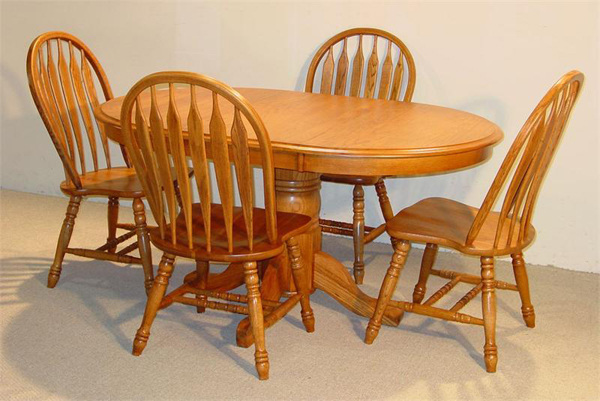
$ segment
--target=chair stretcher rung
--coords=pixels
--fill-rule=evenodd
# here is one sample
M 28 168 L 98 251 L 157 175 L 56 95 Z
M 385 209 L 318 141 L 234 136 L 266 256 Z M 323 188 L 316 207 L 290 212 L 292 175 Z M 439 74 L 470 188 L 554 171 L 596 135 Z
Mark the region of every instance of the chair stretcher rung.
M 452 279 L 458 276 L 462 277 L 461 278 L 460 282 L 463 282 L 477 285 L 481 282 L 481 278 L 478 276 L 467 274 L 457 272 L 448 270 L 441 270 L 431 269 L 430 273 L 437 276 L 448 279 Z M 494 280 L 495 288 L 515 291 L 519 291 L 516 285 L 502 281 Z
M 74 248 L 67 248 L 64 253 L 72 254 L 78 256 L 102 260 L 107 260 L 119 263 L 132 264 L 142 264 L 141 258 L 134 257 L 126 255 L 120 255 L 101 251 L 88 249 Z
M 477 318 L 469 315 L 430 306 L 400 301 L 391 300 L 389 304 L 405 311 L 436 318 L 440 318 L 445 320 L 468 324 L 472 324 L 483 325 L 483 319 Z
M 372 230 L 365 235 L 364 240 L 364 244 L 369 243 L 381 235 L 385 232 L 386 225 L 387 224 L 383 223 L 382 224 Z
M 439 300 L 458 284 L 461 280 L 461 276 L 456 276 L 450 281 L 436 292 L 428 299 L 422 304 L 430 306 L 432 305 Z
M 176 302 L 195 306 L 199 306 L 211 309 L 219 310 L 234 313 L 247 315 L 249 314 L 247 306 L 243 305 L 234 304 L 210 301 L 203 299 L 189 298 L 182 296 L 177 296 L 172 298 L 174 302 Z
M 136 234 L 136 232 L 134 231 L 130 231 L 112 240 L 108 241 L 103 245 L 97 248 L 96 251 L 105 251 L 110 248 L 114 247 L 130 238 Z
M 282 303 L 280 306 L 264 317 L 264 327 L 265 329 L 273 325 L 289 312 L 300 300 L 302 296 L 301 294 L 295 294 Z
M 208 297 L 221 299 L 233 302 L 244 303 L 248 302 L 247 296 L 243 295 L 224 292 L 220 292 L 198 289 L 191 286 L 187 287 L 186 291 L 197 295 L 202 295 Z M 270 308 L 274 308 L 278 307 L 282 304 L 279 302 L 262 299 L 262 304 Z
M 338 235 L 348 236 L 352 237 L 353 235 L 353 231 L 351 230 L 342 229 L 337 227 L 323 226 L 321 226 L 322 232 L 324 233 L 328 233 Z
M 483 287 L 483 283 L 480 283 L 472 289 L 466 294 L 451 308 L 450 307 L 450 311 L 456 312 L 463 308 L 465 306 L 481 291 Z
M 321 219 L 320 218 L 319 223 L 322 227 L 334 227 L 352 231 L 353 229 L 353 224 L 351 223 L 344 222 L 333 220 Z M 372 231 L 376 228 L 370 226 L 366 226 L 364 227 L 365 233 Z
M 138 243 L 137 241 L 129 245 L 116 253 L 119 255 L 126 255 L 134 250 L 138 248 Z

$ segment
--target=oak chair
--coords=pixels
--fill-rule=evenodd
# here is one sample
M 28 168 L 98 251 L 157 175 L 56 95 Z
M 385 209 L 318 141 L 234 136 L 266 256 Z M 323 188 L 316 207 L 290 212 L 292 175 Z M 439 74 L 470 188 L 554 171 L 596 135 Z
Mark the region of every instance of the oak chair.
M 187 72 L 160 72 L 145 77 L 132 87 L 125 98 L 122 108 L 121 121 L 125 143 L 146 194 L 150 207 L 159 227 L 149 229 L 151 243 L 164 252 L 157 275 L 149 295 L 142 323 L 133 342 L 133 355 L 140 355 L 145 347 L 150 333 L 150 328 L 158 310 L 175 302 L 194 305 L 199 313 L 208 308 L 249 315 L 255 346 L 255 364 L 260 380 L 268 379 L 269 363 L 265 343 L 264 329 L 279 320 L 300 301 L 302 320 L 307 331 L 314 332 L 314 318 L 309 299 L 309 287 L 296 236 L 312 228 L 311 217 L 303 215 L 276 211 L 273 158 L 270 140 L 264 124 L 252 106 L 237 92 L 225 84 L 203 75 Z M 290 259 L 293 279 L 298 292 L 284 302 L 261 300 L 257 263 L 279 256 L 287 249 Z M 242 263 L 247 296 L 207 289 L 210 262 Z M 165 293 L 177 256 L 194 259 L 197 267 L 196 279 L 183 285 L 165 297 Z M 262 168 L 265 208 L 254 208 L 255 189 L 252 177 L 251 161 Z M 220 203 L 212 203 L 208 156 L 213 160 Z M 160 110 L 156 102 L 159 96 L 169 96 L 168 111 Z M 181 196 L 181 208 L 175 201 L 174 178 L 178 180 Z M 196 178 L 188 179 L 189 163 L 186 158 L 186 143 Z M 188 102 L 176 104 L 176 96 L 187 96 Z M 239 195 L 241 207 L 234 206 L 234 194 Z M 237 191 L 232 178 L 232 163 L 235 171 Z M 194 186 L 201 202 L 194 202 Z M 157 86 L 168 84 L 168 90 L 157 90 Z M 172 164 L 175 168 L 175 177 L 169 172 Z M 220 299 L 230 302 L 215 302 L 208 298 Z M 209 134 L 205 138 L 205 126 Z M 184 297 L 192 293 L 194 298 Z
M 309 67 L 306 80 L 305 91 L 310 92 L 316 91 L 315 84 L 319 67 L 321 72 L 321 81 L 318 89 L 319 93 L 391 100 L 411 101 L 416 81 L 416 71 L 412 55 L 403 42 L 395 36 L 383 30 L 368 28 L 356 28 L 341 32 L 324 43 L 315 54 Z M 365 226 L 364 211 L 364 185 L 371 185 L 375 186 L 383 216 L 386 222 L 394 216 L 387 193 L 383 177 L 367 177 L 325 174 L 321 176 L 321 181 L 353 185 L 353 224 L 323 219 L 320 221 L 323 231 L 341 235 L 353 236 L 354 256 L 353 274 L 357 284 L 362 284 L 364 276 L 364 244 L 371 242 L 385 231 L 385 223 L 375 228 Z M 353 41 L 356 36 L 358 43 L 351 69 L 348 57 L 349 42 Z M 366 64 L 363 52 L 364 41 L 371 41 L 372 45 Z M 385 49 L 385 56 L 380 64 L 378 52 L 379 48 Z M 339 52 L 337 63 L 333 60 Z
M 55 257 L 48 276 L 48 288 L 54 288 L 60 277 L 64 255 L 68 254 L 128 264 L 142 264 L 144 272 L 146 291 L 150 288 L 153 278 L 150 246 L 143 201 L 144 193 L 133 168 L 127 166 L 117 167 L 112 164 L 109 144 L 103 126 L 96 122 L 93 111 L 100 103 L 97 90 L 99 86 L 105 101 L 112 99 L 113 94 L 104 70 L 90 49 L 79 39 L 65 32 L 47 32 L 37 37 L 30 46 L 27 58 L 27 71 L 30 90 L 39 113 L 62 162 L 66 179 L 60 185 L 61 191 L 71 198 L 69 203 L 58 241 Z M 88 196 L 108 196 L 108 237 L 106 243 L 95 249 L 70 248 L 69 244 L 82 198 Z M 135 225 L 118 223 L 119 198 L 133 199 Z M 117 246 L 137 234 L 137 241 L 117 251 Z M 125 164 L 129 163 L 125 148 L 120 147 Z M 140 257 L 129 256 L 134 249 L 139 249 Z M 126 233 L 117 237 L 117 229 L 125 229 Z
M 405 311 L 462 323 L 482 325 L 485 333 L 484 359 L 487 372 L 495 372 L 498 360 L 495 336 L 496 312 L 496 289 L 507 289 L 519 292 L 522 303 L 522 314 L 527 327 L 533 328 L 535 324 L 535 313 L 530 297 L 528 279 L 522 250 L 534 240 L 535 230 L 531 223 L 532 215 L 544 178 L 584 79 L 583 73 L 572 71 L 560 78 L 539 103 L 525 123 L 512 145 L 480 208 L 475 208 L 446 198 L 428 198 L 404 209 L 387 222 L 386 232 L 397 240 L 393 257 L 379 293 L 375 311 L 366 328 L 365 343 L 371 344 L 379 332 L 383 313 L 388 303 Z M 413 294 L 413 302 L 395 301 L 391 299 L 410 248 L 411 240 L 427 244 L 422 261 L 419 279 Z M 464 273 L 432 269 L 439 245 L 448 247 L 465 254 L 479 256 L 481 263 L 481 277 Z M 494 256 L 511 255 L 516 285 L 496 280 L 494 272 Z M 448 310 L 432 306 L 460 282 L 474 284 L 473 288 Z M 422 303 L 426 289 L 426 283 L 430 273 L 449 279 L 448 283 Z M 480 292 L 482 293 L 482 319 L 458 312 Z M 491 211 L 507 181 L 508 185 L 500 212 Z

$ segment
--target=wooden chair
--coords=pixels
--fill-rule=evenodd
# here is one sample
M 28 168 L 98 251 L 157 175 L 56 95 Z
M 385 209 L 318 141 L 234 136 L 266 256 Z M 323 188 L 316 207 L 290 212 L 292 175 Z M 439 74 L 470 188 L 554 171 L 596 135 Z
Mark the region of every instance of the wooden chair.
M 519 292 L 522 303 L 522 314 L 527 327 L 535 327 L 535 313 L 530 298 L 528 279 L 522 250 L 534 240 L 535 230 L 531 223 L 532 216 L 542 182 L 583 82 L 583 73 L 572 71 L 563 76 L 545 95 L 528 119 L 513 143 L 480 209 L 444 198 L 427 198 L 403 210 L 387 222 L 387 233 L 397 240 L 393 257 L 381 288 L 375 311 L 366 330 L 365 342 L 370 345 L 379 333 L 383 312 L 388 304 L 395 306 L 405 311 L 462 323 L 483 325 L 485 334 L 484 357 L 487 372 L 495 372 L 498 358 L 495 337 L 496 311 L 496 289 L 507 289 Z M 427 244 L 422 261 L 419 279 L 413 294 L 413 303 L 390 300 L 409 251 L 411 240 Z M 462 273 L 432 269 L 439 245 L 454 249 L 466 254 L 479 256 L 481 263 L 481 277 Z M 516 285 L 496 280 L 494 273 L 494 257 L 511 254 Z M 432 306 L 460 282 L 476 285 L 449 310 Z M 431 273 L 451 280 L 423 303 L 427 279 Z M 482 293 L 483 319 L 458 312 L 480 292 Z M 512 173 L 500 212 L 491 211 L 504 185 Z
M 153 278 L 151 254 L 143 202 L 144 193 L 133 168 L 112 166 L 109 143 L 102 124 L 96 122 L 93 111 L 100 103 L 97 93 L 98 84 L 106 101 L 114 97 L 105 73 L 97 59 L 88 47 L 76 37 L 64 32 L 48 32 L 37 37 L 30 46 L 27 59 L 27 72 L 30 89 L 36 106 L 62 162 L 66 178 L 61 184 L 61 191 L 69 196 L 70 200 L 60 234 L 54 260 L 48 275 L 48 288 L 54 288 L 60 277 L 65 253 L 91 258 L 129 264 L 142 264 L 144 272 L 146 290 L 150 288 Z M 69 244 L 82 197 L 88 196 L 108 196 L 108 237 L 106 243 L 95 249 L 70 248 Z M 133 199 L 135 225 L 118 223 L 119 198 Z M 116 246 L 137 234 L 137 241 L 118 251 Z M 138 248 L 141 257 L 127 255 Z M 124 160 L 128 164 L 128 157 L 123 146 L 121 150 Z M 117 229 L 125 229 L 126 233 L 117 237 Z M 98 136 L 101 146 L 97 146 Z
M 412 55 L 403 42 L 395 36 L 383 30 L 368 28 L 356 28 L 341 32 L 324 43 L 314 56 L 308 70 L 305 88 L 306 93 L 316 91 L 315 82 L 319 66 L 321 73 L 319 93 L 403 101 L 410 102 L 413 95 L 416 78 L 416 71 Z M 367 177 L 325 174 L 321 176 L 321 181 L 353 185 L 353 224 L 323 219 L 320 221 L 323 232 L 352 236 L 354 243 L 354 276 L 356 284 L 362 284 L 364 275 L 364 244 L 371 242 L 385 231 L 385 223 L 375 228 L 365 226 L 364 211 L 364 185 L 374 185 L 378 196 L 381 209 L 385 221 L 390 220 L 394 216 L 382 177 Z M 349 70 L 348 47 L 353 37 L 357 37 L 358 45 L 353 59 L 351 73 Z M 364 37 L 372 38 L 372 47 L 366 63 L 366 75 L 363 48 Z M 385 58 L 379 64 L 378 45 L 386 49 Z M 334 53 L 339 55 L 336 66 Z
M 134 339 L 133 354 L 140 355 L 145 347 L 158 309 L 174 302 L 195 305 L 200 313 L 208 308 L 249 315 L 255 344 L 255 363 L 260 380 L 268 379 L 269 363 L 265 343 L 264 329 L 279 320 L 297 303 L 301 302 L 303 323 L 308 332 L 314 331 L 314 317 L 309 301 L 309 287 L 296 236 L 303 233 L 313 225 L 309 216 L 276 211 L 273 158 L 268 133 L 256 111 L 239 93 L 223 83 L 202 75 L 186 72 L 161 72 L 144 77 L 129 91 L 123 103 L 121 121 L 125 143 L 141 181 L 158 227 L 149 230 L 151 242 L 164 252 L 154 284 L 149 295 L 142 323 Z M 260 299 L 257 263 L 279 256 L 287 250 L 290 257 L 293 279 L 298 292 L 283 303 Z M 244 278 L 248 296 L 206 290 L 210 261 L 214 262 L 243 263 Z M 186 283 L 164 298 L 176 256 L 195 259 L 197 267 L 196 281 Z M 254 186 L 250 161 L 263 169 L 265 209 L 254 207 Z M 212 204 L 207 154 L 214 162 L 220 204 Z M 173 163 L 181 192 L 182 208 L 177 208 L 169 166 Z M 196 187 L 200 200 L 197 204 L 193 202 L 193 180 L 188 179 L 187 148 L 196 176 Z M 169 105 L 166 114 L 157 107 L 157 96 L 169 96 Z M 234 195 L 238 193 L 242 207 L 234 207 Z M 233 183 L 231 162 L 235 168 L 237 191 Z M 160 84 L 168 84 L 168 91 L 156 89 Z M 187 96 L 187 101 L 176 102 L 176 96 Z M 211 115 L 208 125 L 201 116 Z M 175 90 L 174 85 L 184 85 L 185 89 Z M 209 297 L 231 302 L 214 302 Z M 209 133 L 208 139 L 204 134 L 207 125 Z M 190 292 L 195 298 L 184 297 Z M 182 131 L 190 133 L 184 138 Z M 246 125 L 252 130 L 247 134 Z M 211 146 L 205 145 L 206 138 Z

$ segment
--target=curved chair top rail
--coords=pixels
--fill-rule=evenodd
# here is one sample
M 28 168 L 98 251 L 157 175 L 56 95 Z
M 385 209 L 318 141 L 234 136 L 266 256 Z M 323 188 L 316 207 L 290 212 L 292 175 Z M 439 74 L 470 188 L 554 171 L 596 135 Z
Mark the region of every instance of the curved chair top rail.
M 313 58 L 308 70 L 305 88 L 305 92 L 313 92 L 318 67 L 322 64 L 321 73 L 320 93 L 331 94 L 333 89 L 333 94 L 339 95 L 362 96 L 368 98 L 395 100 L 411 101 L 413 95 L 416 79 L 416 71 L 413 58 L 407 47 L 399 38 L 388 32 L 379 29 L 369 28 L 354 28 L 335 35 L 320 47 Z M 352 62 L 352 69 L 349 82 L 348 38 L 358 36 L 358 46 Z M 365 61 L 363 51 L 363 36 L 373 36 L 373 44 L 369 57 L 366 62 L 366 75 L 364 65 Z M 387 41 L 386 55 L 381 66 L 379 66 L 378 49 L 379 37 Z M 341 47 L 341 53 L 337 61 L 337 66 L 334 60 L 335 46 Z M 405 74 L 407 78 L 403 97 L 401 93 Z M 394 52 L 399 53 L 394 64 Z M 377 90 L 379 69 L 381 71 Z
M 97 123 L 92 110 L 100 105 L 93 74 L 100 87 L 105 101 L 112 99 L 113 95 L 109 82 L 101 65 L 90 49 L 79 38 L 64 32 L 55 31 L 42 34 L 33 41 L 29 48 L 26 65 L 29 84 L 33 99 L 64 166 L 66 178 L 77 187 L 81 188 L 80 174 L 87 173 L 85 135 L 87 139 L 87 147 L 91 155 L 94 172 L 99 170 L 96 136 L 100 136 L 106 167 L 111 168 L 110 152 L 107 138 L 102 125 Z
M 227 252 L 233 252 L 233 228 L 234 192 L 231 168 L 233 162 L 237 180 L 237 190 L 241 204 L 249 247 L 252 251 L 255 234 L 253 228 L 254 186 L 249 156 L 248 135 L 244 122 L 248 122 L 258 141 L 264 186 L 267 238 L 272 244 L 276 241 L 277 231 L 273 157 L 269 135 L 261 119 L 250 103 L 231 87 L 210 77 L 190 72 L 167 71 L 151 74 L 137 82 L 126 95 L 121 110 L 121 123 L 125 143 L 141 182 L 163 239 L 167 236 L 166 228 L 169 223 L 172 244 L 177 245 L 177 228 L 176 219 L 179 212 L 176 198 L 175 179 L 179 188 L 188 248 L 193 249 L 193 230 L 192 217 L 193 191 L 191 182 L 195 180 L 199 196 L 208 253 L 218 245 L 211 246 L 211 188 L 207 152 L 213 161 L 227 239 Z M 208 127 L 210 145 L 205 144 L 205 124 L 197 100 L 197 93 L 200 89 L 212 92 L 212 107 Z M 176 94 L 175 85 L 184 85 L 189 94 L 189 110 L 179 110 L 175 98 Z M 190 178 L 180 114 L 187 115 L 187 138 L 194 176 Z M 157 90 L 157 85 L 168 84 L 168 109 L 165 117 L 158 106 L 157 96 L 167 95 L 165 91 Z M 220 111 L 220 107 L 234 107 L 233 120 L 230 124 L 225 122 Z M 150 110 L 148 119 L 143 111 L 148 108 L 148 101 Z M 140 96 L 149 89 L 151 96 Z M 231 125 L 231 131 L 227 134 L 227 125 Z M 219 99 L 223 99 L 226 104 L 220 105 Z
M 515 165 L 515 169 L 505 194 L 495 235 L 494 249 L 510 245 L 514 239 L 514 234 L 518 231 L 517 244 L 522 244 L 531 228 L 531 220 L 533 212 L 542 183 L 565 127 L 584 80 L 584 74 L 574 70 L 561 77 L 548 91 L 531 114 L 515 139 L 497 174 L 469 231 L 466 242 L 468 246 L 474 242 Z M 509 230 L 504 244 L 500 242 L 503 230 Z M 506 225 L 507 217 L 511 222 Z

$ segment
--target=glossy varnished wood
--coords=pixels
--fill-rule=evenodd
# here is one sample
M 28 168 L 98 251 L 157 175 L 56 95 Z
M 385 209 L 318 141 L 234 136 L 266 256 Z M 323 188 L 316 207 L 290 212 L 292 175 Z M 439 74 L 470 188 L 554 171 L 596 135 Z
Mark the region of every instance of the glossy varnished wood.
M 416 68 L 411 53 L 400 39 L 386 31 L 370 28 L 354 28 L 337 34 L 325 43 L 316 53 L 308 69 L 305 90 L 310 93 L 315 90 L 319 65 L 321 70 L 320 93 L 331 94 L 331 90 L 334 67 L 337 72 L 334 85 L 336 95 L 360 96 L 370 98 L 411 101 L 416 81 Z M 378 184 L 378 195 L 385 191 L 385 185 L 382 177 L 351 176 L 339 174 L 323 174 L 322 181 L 354 185 L 353 196 L 353 215 L 352 230 L 340 230 L 338 226 L 346 224 L 338 221 L 321 220 L 323 232 L 352 236 L 354 244 L 354 276 L 357 284 L 362 284 L 364 276 L 364 244 L 372 241 L 384 232 L 382 225 L 380 230 L 369 230 L 369 237 L 365 237 L 364 202 L 364 192 L 362 186 Z M 358 40 L 358 44 L 352 64 L 352 75 L 348 83 L 348 41 Z M 379 196 L 379 201 L 385 220 L 393 215 L 387 196 Z M 362 46 L 364 41 L 372 41 L 372 47 L 365 66 Z M 378 54 L 378 45 L 386 49 L 384 58 L 380 60 Z M 341 53 L 335 66 L 332 54 L 338 52 L 341 47 Z M 377 86 L 379 70 L 379 85 Z
M 121 112 L 121 121 L 124 141 L 158 226 L 150 231 L 150 241 L 164 253 L 158 276 L 150 293 L 142 323 L 134 341 L 133 354 L 140 355 L 147 343 L 152 323 L 159 308 L 168 307 L 172 302 L 194 305 L 199 313 L 208 308 L 248 315 L 246 331 L 238 329 L 240 336 L 251 335 L 255 345 L 255 364 L 259 379 L 268 379 L 270 365 L 265 343 L 265 329 L 277 322 L 297 303 L 301 304 L 301 316 L 307 331 L 314 331 L 314 318 L 309 299 L 310 289 L 302 256 L 295 236 L 304 234 L 313 227 L 313 217 L 295 213 L 278 212 L 275 200 L 275 175 L 271 145 L 266 127 L 250 103 L 237 92 L 225 84 L 203 75 L 186 72 L 163 72 L 149 75 L 134 85 L 125 98 Z M 258 263 L 282 257 L 287 246 L 293 279 L 298 294 L 283 302 L 279 302 L 280 293 L 266 298 L 264 305 L 260 289 Z M 212 261 L 242 263 L 247 296 L 217 291 L 208 291 L 210 277 L 209 270 Z M 196 276 L 165 297 L 165 290 L 175 262 L 175 255 L 196 260 Z M 256 208 L 254 204 L 255 188 L 253 178 L 248 137 L 251 132 L 258 146 L 254 161 L 261 168 L 265 208 Z M 210 203 L 213 192 L 209 182 L 197 182 L 208 177 L 208 155 L 213 161 L 220 203 Z M 187 105 L 177 101 L 175 85 L 184 87 L 189 95 Z M 156 86 L 168 85 L 167 110 L 162 109 L 158 99 L 165 94 Z M 210 98 L 210 111 L 198 106 L 199 101 L 205 93 Z M 187 157 L 188 153 L 199 175 L 191 177 Z M 231 119 L 224 118 L 222 110 L 232 107 Z M 143 104 L 143 93 L 150 95 L 150 106 Z M 230 277 L 234 288 L 239 282 L 235 277 Z M 187 131 L 187 147 L 184 139 L 184 126 Z M 194 196 L 194 189 L 198 191 L 199 203 Z M 214 301 L 209 298 L 215 298 L 229 302 Z M 208 137 L 203 131 L 208 125 Z M 235 206 L 237 198 L 241 206 Z
M 319 225 L 321 173 L 346 171 L 363 176 L 396 175 L 412 175 L 472 166 L 484 160 L 491 154 L 492 146 L 502 138 L 502 132 L 495 124 L 471 114 L 439 107 L 378 100 L 264 89 L 241 89 L 237 90 L 253 105 L 268 128 L 272 142 L 277 210 L 308 215 L 312 218 L 312 228 L 297 238 L 308 269 L 308 281 L 312 288 L 323 290 L 351 311 L 360 315 L 371 317 L 377 300 L 360 291 L 343 265 L 321 250 L 321 231 Z M 264 272 L 261 289 L 261 298 L 277 300 L 285 293 L 294 293 L 295 287 L 287 257 L 272 259 Z M 96 109 L 97 118 L 105 123 L 108 137 L 124 143 L 119 116 L 123 99 L 117 98 Z M 184 144 L 188 156 L 192 145 L 189 135 L 190 125 L 185 119 L 191 91 L 175 88 L 175 103 L 180 106 Z M 253 341 L 249 321 L 245 319 L 237 327 L 237 344 L 249 347 Z M 403 311 L 395 306 L 388 306 L 383 316 L 383 324 L 398 325 Z M 364 141 L 363 131 L 348 130 L 357 122 L 367 133 L 388 132 L 388 139 L 380 138 L 370 143 Z M 212 101 L 211 95 L 197 93 L 198 109 L 210 114 Z M 157 91 L 158 108 L 166 113 L 168 105 L 168 90 Z M 255 163 L 257 155 L 257 143 L 249 132 L 249 146 L 251 163 Z M 202 123 L 207 158 L 211 157 L 210 140 L 207 125 Z M 227 126 L 233 119 L 233 110 L 221 104 L 221 112 Z M 146 115 L 150 106 L 150 96 L 142 93 L 140 98 Z M 377 130 L 371 130 L 371 125 L 377 125 Z M 238 273 L 227 276 L 227 281 Z M 213 275 L 207 284 L 212 285 Z
M 71 197 L 57 246 L 55 257 L 48 278 L 48 287 L 53 288 L 59 280 L 62 262 L 65 253 L 86 257 L 123 263 L 143 264 L 146 289 L 153 279 L 151 258 L 143 206 L 135 211 L 136 226 L 126 228 L 129 232 L 117 238 L 117 228 L 125 228 L 118 224 L 118 212 L 119 198 L 129 198 L 141 203 L 140 199 L 144 194 L 134 170 L 127 166 L 117 167 L 113 164 L 104 125 L 96 122 L 93 112 L 100 104 L 98 93 L 103 94 L 103 101 L 111 100 L 113 96 L 106 74 L 90 49 L 79 39 L 65 32 L 48 32 L 37 37 L 30 46 L 27 58 L 27 72 L 29 85 L 34 102 L 62 162 L 66 178 L 60 185 L 62 192 Z M 80 202 L 84 196 L 105 196 L 109 198 L 107 215 L 108 229 L 107 243 L 96 249 L 68 248 Z M 117 252 L 117 246 L 138 232 L 139 244 L 130 244 Z M 127 254 L 139 248 L 140 258 Z M 128 162 L 127 154 L 123 152 L 122 157 Z M 91 159 L 86 159 L 86 154 L 90 155 Z
M 251 104 L 269 128 L 273 152 L 274 167 L 302 172 L 328 173 L 335 174 L 342 170 L 358 176 L 409 175 L 439 172 L 471 166 L 488 158 L 491 153 L 491 147 L 503 138 L 499 127 L 485 119 L 469 113 L 447 108 L 416 103 L 392 102 L 381 100 L 266 89 L 235 88 Z M 123 98 L 117 98 L 102 105 L 96 111 L 97 118 L 107 125 L 107 133 L 114 140 L 123 143 L 119 118 Z M 203 114 L 211 111 L 212 99 L 205 93 L 198 93 L 198 107 Z M 182 105 L 189 104 L 189 90 L 175 89 L 175 102 Z M 168 105 L 168 91 L 158 90 L 157 94 L 158 108 L 166 112 Z M 256 160 L 257 140 L 249 133 L 249 143 L 252 161 Z M 221 110 L 223 118 L 229 125 L 232 120 L 233 109 L 222 105 Z M 142 94 L 140 98 L 144 112 L 147 116 L 150 106 L 150 95 Z M 187 109 L 181 106 L 182 131 L 187 132 Z M 290 116 L 294 117 L 294 123 L 290 125 Z
M 528 327 L 535 327 L 535 313 L 531 301 L 523 251 L 533 241 L 535 234 L 531 219 L 544 176 L 548 169 L 583 82 L 583 73 L 572 71 L 560 78 L 542 99 L 527 120 L 511 146 L 481 206 L 477 208 L 444 198 L 428 198 L 404 209 L 387 222 L 387 231 L 390 236 L 403 243 L 413 241 L 427 243 L 418 283 L 415 287 L 412 303 L 390 302 L 399 271 L 397 252 L 382 285 L 376 310 L 367 328 L 365 340 L 369 344 L 377 335 L 381 322 L 382 313 L 390 303 L 401 306 L 404 310 L 449 320 L 483 325 L 485 334 L 484 359 L 487 372 L 496 372 L 498 353 L 495 337 L 496 317 L 496 289 L 508 289 L 518 291 L 521 297 L 523 319 Z M 480 256 L 481 266 L 480 278 L 463 273 L 433 270 L 432 266 L 438 246 L 449 247 L 462 253 Z M 448 311 L 431 306 L 460 282 L 470 283 L 476 285 Z M 495 280 L 494 256 L 512 255 L 516 285 Z M 434 274 L 451 280 L 421 305 L 429 274 Z M 457 312 L 478 294 L 482 294 L 482 320 Z M 506 186 L 500 212 L 491 211 Z

